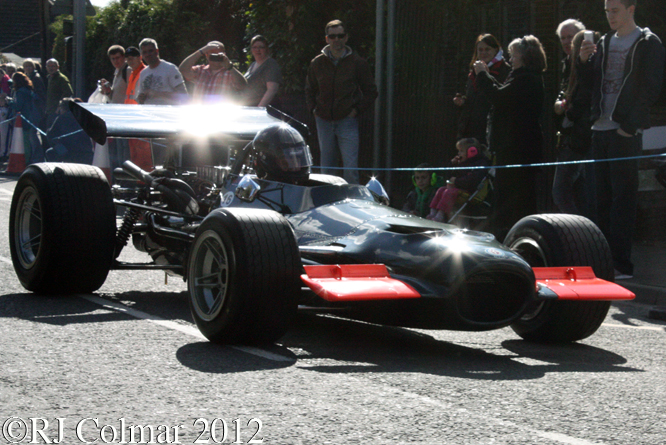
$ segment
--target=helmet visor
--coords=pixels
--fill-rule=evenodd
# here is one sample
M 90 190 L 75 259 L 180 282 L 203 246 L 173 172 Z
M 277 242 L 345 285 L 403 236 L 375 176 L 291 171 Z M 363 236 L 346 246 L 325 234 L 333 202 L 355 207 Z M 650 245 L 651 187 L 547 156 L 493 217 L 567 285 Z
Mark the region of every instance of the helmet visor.
M 284 172 L 295 172 L 312 165 L 312 160 L 310 152 L 306 145 L 303 143 L 299 143 L 299 144 L 282 147 L 281 150 L 277 150 L 276 157 L 277 167 Z

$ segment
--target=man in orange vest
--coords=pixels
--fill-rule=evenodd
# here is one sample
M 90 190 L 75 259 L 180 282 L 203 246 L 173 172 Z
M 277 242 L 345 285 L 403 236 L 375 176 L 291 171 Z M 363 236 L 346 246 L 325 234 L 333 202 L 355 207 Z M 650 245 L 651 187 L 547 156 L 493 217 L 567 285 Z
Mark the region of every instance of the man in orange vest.
M 136 97 L 136 88 L 141 72 L 146 66 L 142 61 L 140 52 L 138 48 L 132 46 L 126 49 L 125 54 L 128 64 L 132 70 L 127 80 L 127 86 L 124 104 L 138 104 Z M 143 140 L 129 139 L 130 157 L 131 161 L 146 171 L 151 171 L 153 167 L 152 155 L 150 142 Z

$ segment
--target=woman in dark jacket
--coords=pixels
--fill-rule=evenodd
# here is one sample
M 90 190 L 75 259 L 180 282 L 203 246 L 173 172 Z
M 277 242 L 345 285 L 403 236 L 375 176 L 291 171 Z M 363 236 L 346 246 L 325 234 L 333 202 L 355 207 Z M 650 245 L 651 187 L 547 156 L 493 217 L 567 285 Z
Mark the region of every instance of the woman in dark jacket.
M 476 39 L 467 82 L 465 95 L 457 94 L 453 100 L 455 105 L 462 108 L 458 123 L 458 139 L 465 138 L 475 138 L 483 144 L 487 144 L 487 120 L 491 107 L 491 103 L 484 93 L 478 87 L 476 81 L 476 73 L 472 65 L 478 60 L 485 62 L 488 68 L 488 72 L 501 84 L 505 81 L 511 69 L 504 59 L 501 46 L 497 39 L 491 34 L 481 34 Z
M 41 111 L 34 106 L 34 96 L 33 85 L 30 79 L 23 72 L 17 72 L 12 75 L 13 89 L 12 98 L 6 99 L 8 105 L 14 113 L 21 113 L 21 116 L 26 120 L 22 121 L 24 137 L 24 144 L 25 158 L 27 163 L 32 163 L 43 162 L 44 158 L 41 142 L 38 136 L 36 127 L 39 123 L 42 117 Z
M 477 77 L 477 85 L 489 98 L 493 106 L 490 118 L 490 150 L 494 152 L 497 165 L 528 164 L 542 161 L 543 135 L 539 120 L 542 113 L 544 98 L 544 87 L 542 74 L 547 68 L 545 52 L 539 40 L 534 36 L 530 35 L 513 40 L 509 46 L 510 59 L 513 69 L 505 83 L 501 84 L 488 73 L 485 62 L 479 61 L 475 62 L 474 67 Z M 518 168 L 499 168 L 496 175 L 497 193 L 494 227 L 496 235 L 501 241 L 512 225 L 525 216 L 536 213 L 537 203 L 535 184 L 537 169 L 520 167 Z
M 570 161 L 577 161 L 591 158 L 591 101 L 592 91 L 581 82 L 579 68 L 574 62 L 571 67 L 569 78 L 566 90 L 562 92 L 563 99 L 560 103 L 565 114 L 559 138 L 557 160 L 561 162 Z M 593 219 L 595 214 L 594 210 L 594 164 L 568 164 L 557 166 L 555 171 L 552 191 L 553 201 L 561 212 L 572 214 L 581 214 Z M 580 48 L 586 31 L 580 31 L 573 38 L 571 56 L 572 60 L 577 60 L 580 52 Z M 593 34 L 595 42 L 599 40 L 599 32 Z

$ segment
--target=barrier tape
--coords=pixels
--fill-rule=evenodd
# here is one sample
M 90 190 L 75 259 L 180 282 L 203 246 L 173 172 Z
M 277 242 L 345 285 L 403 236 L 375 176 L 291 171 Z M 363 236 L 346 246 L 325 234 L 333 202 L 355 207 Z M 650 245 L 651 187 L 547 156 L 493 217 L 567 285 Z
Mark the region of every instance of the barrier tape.
M 636 160 L 666 157 L 666 153 L 660 154 L 644 155 L 638 156 L 603 159 L 594 159 L 574 161 L 554 162 L 527 164 L 494 165 L 488 166 L 474 166 L 452 167 L 438 167 L 418 168 L 414 167 L 406 168 L 359 168 L 334 167 L 312 166 L 314 168 L 336 170 L 353 170 L 398 172 L 405 171 L 409 172 L 420 171 L 444 171 L 467 170 L 487 170 L 492 169 L 515 168 L 544 167 L 578 164 L 584 164 L 606 162 Z
M 16 118 L 16 116 L 13 117 L 8 119 L 4 121 L 0 122 L 0 125 L 14 121 Z
M 40 133 L 44 136 L 46 136 L 46 133 L 42 130 L 35 124 L 28 120 L 25 116 L 21 115 L 22 121 L 25 122 L 34 128 Z

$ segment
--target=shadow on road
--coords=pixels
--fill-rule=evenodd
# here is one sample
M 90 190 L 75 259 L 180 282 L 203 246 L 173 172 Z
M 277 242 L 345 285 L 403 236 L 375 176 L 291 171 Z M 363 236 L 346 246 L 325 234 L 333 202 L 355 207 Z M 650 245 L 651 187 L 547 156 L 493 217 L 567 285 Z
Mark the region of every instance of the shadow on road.
M 614 352 L 579 343 L 560 345 L 544 345 L 531 343 L 518 339 L 505 340 L 495 346 L 482 339 L 474 343 L 477 334 L 470 333 L 463 344 L 440 340 L 422 331 L 376 325 L 327 316 L 300 313 L 293 328 L 275 345 L 261 346 L 261 350 L 282 357 L 283 361 L 269 360 L 259 355 L 243 353 L 243 347 L 225 347 L 198 340 L 181 347 L 176 352 L 177 359 L 186 367 L 205 373 L 232 373 L 298 366 L 308 370 L 324 373 L 356 373 L 397 372 L 420 373 L 480 380 L 524 380 L 541 378 L 547 373 L 580 372 L 638 372 L 642 370 L 623 366 L 627 360 Z M 15 293 L 0 296 L 0 317 L 15 317 L 36 322 L 62 326 L 75 323 L 95 323 L 134 320 L 132 316 L 103 308 L 87 300 L 73 296 L 48 296 Z M 192 323 L 185 293 L 127 292 L 102 297 L 167 320 Z

